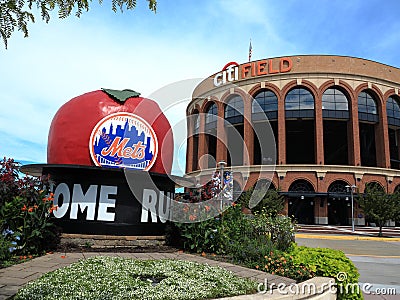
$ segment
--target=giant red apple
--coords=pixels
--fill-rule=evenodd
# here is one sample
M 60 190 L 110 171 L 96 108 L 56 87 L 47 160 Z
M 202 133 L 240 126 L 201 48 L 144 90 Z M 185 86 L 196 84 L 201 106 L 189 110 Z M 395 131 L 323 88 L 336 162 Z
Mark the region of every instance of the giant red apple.
M 158 105 L 155 101 L 141 97 L 135 92 L 131 90 L 120 91 L 103 89 L 87 93 L 74 98 L 67 102 L 58 110 L 51 123 L 48 140 L 47 159 L 49 164 L 68 164 L 89 166 L 120 167 L 131 167 L 135 169 L 141 169 L 159 173 L 171 173 L 173 154 L 173 137 L 170 124 Z

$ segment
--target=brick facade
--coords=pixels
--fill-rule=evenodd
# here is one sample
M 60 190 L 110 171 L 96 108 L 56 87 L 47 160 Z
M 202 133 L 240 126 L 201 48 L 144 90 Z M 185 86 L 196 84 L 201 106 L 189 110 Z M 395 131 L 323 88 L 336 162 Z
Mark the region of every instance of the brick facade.
M 272 91 L 277 97 L 277 136 L 276 170 L 268 178 L 276 188 L 283 192 L 289 192 L 290 185 L 299 180 L 308 182 L 316 195 L 313 201 L 315 222 L 328 222 L 329 189 L 332 184 L 339 181 L 352 185 L 356 185 L 359 191 L 363 192 L 367 183 L 374 182 L 378 183 L 388 192 L 393 192 L 400 183 L 400 170 L 391 169 L 389 134 L 389 127 L 386 108 L 386 101 L 390 96 L 399 101 L 400 69 L 364 59 L 338 56 L 296 56 L 284 58 L 292 62 L 292 69 L 284 73 L 264 74 L 256 76 L 255 71 L 246 77 L 225 85 L 214 86 L 213 75 L 198 85 L 193 93 L 193 99 L 186 110 L 188 115 L 200 113 L 200 128 L 204 128 L 204 117 L 211 102 L 215 102 L 218 108 L 216 161 L 227 160 L 227 139 L 224 121 L 224 108 L 232 95 L 239 95 L 243 98 L 244 132 L 244 150 L 243 165 L 250 167 L 251 171 L 247 182 L 239 182 L 246 189 L 254 185 L 263 175 L 261 166 L 254 165 L 254 135 L 252 119 L 252 100 L 262 90 Z M 294 88 L 304 88 L 310 92 L 314 98 L 314 143 L 315 163 L 305 165 L 287 164 L 285 101 L 285 96 Z M 337 166 L 325 165 L 324 135 L 322 98 L 325 91 L 330 88 L 340 89 L 347 98 L 349 118 L 346 122 L 348 164 Z M 360 125 L 358 103 L 358 97 L 361 92 L 366 92 L 374 97 L 378 114 L 378 122 L 374 123 L 376 158 L 376 167 L 363 166 L 360 145 Z M 188 124 L 188 139 L 186 172 L 190 175 L 195 175 L 200 171 L 193 168 L 193 140 L 192 135 L 193 125 Z M 208 152 L 204 133 L 199 133 L 198 159 Z M 394 128 L 400 145 L 400 128 Z M 271 60 L 274 65 L 279 66 L 278 57 Z M 203 169 L 207 169 L 206 164 L 198 164 Z M 288 201 L 284 208 L 288 214 Z M 356 207 L 356 214 L 361 215 L 360 211 Z M 396 150 L 400 155 L 400 146 Z M 239 181 L 238 176 L 233 177 Z

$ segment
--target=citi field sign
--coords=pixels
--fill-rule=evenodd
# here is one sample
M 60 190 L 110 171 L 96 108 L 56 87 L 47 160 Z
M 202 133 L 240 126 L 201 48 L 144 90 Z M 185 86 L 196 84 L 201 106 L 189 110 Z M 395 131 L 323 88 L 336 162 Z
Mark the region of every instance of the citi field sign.
M 249 78 L 272 74 L 286 73 L 291 71 L 293 64 L 291 58 L 280 58 L 279 60 L 275 59 L 261 60 L 247 63 L 240 65 L 236 62 L 230 62 L 224 66 L 221 72 L 217 73 L 214 77 L 213 82 L 216 87 L 223 85 L 227 83 Z

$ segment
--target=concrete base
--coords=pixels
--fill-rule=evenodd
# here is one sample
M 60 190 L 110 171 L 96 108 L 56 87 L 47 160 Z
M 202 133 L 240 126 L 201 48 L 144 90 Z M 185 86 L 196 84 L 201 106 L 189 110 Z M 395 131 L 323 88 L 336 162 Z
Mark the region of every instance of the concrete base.
M 384 225 L 390 227 L 394 227 L 396 225 L 394 221 L 389 221 Z
M 315 224 L 322 225 L 327 225 L 328 223 L 328 217 L 314 217 L 315 223 Z
M 139 247 L 160 246 L 165 245 L 165 236 L 121 236 L 99 235 L 68 234 L 62 234 L 61 239 L 61 245 L 70 244 L 82 247 L 93 248 L 106 248 L 129 247 Z
M 365 218 L 356 218 L 355 221 L 355 225 L 360 226 L 365 226 Z

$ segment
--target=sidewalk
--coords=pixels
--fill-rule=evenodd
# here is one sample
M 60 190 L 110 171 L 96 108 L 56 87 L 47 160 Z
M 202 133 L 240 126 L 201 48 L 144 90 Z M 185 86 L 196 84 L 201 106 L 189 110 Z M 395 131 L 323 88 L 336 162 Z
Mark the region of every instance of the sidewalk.
M 68 265 L 82 259 L 95 256 L 116 256 L 125 258 L 142 259 L 175 259 L 191 261 L 202 263 L 206 263 L 212 266 L 220 266 L 232 272 L 241 277 L 253 279 L 263 284 L 266 280 L 270 283 L 290 285 L 296 281 L 291 279 L 266 273 L 261 271 L 246 268 L 228 263 L 213 260 L 203 257 L 179 252 L 171 253 L 116 253 L 103 252 L 61 253 L 57 253 L 45 255 L 23 263 L 6 268 L 0 270 L 0 300 L 8 299 L 17 293 L 17 291 L 30 281 L 34 280 L 46 273 Z
M 298 233 L 305 234 L 316 234 L 329 235 L 333 234 L 340 235 L 356 236 L 373 237 L 378 237 L 379 227 L 355 226 L 355 231 L 353 232 L 351 226 L 322 225 L 309 225 L 299 224 L 299 228 Z M 400 227 L 383 227 L 382 234 L 383 232 L 383 238 L 386 240 L 397 238 L 400 240 Z

